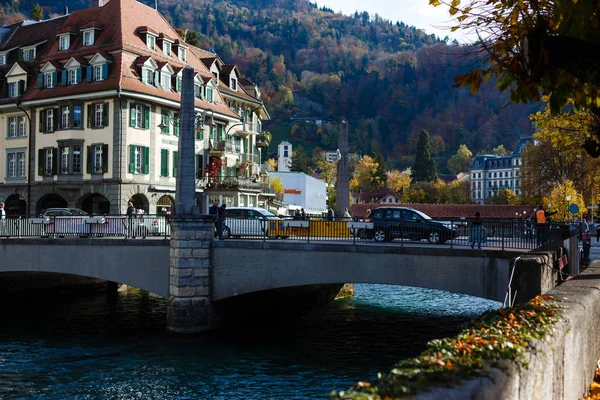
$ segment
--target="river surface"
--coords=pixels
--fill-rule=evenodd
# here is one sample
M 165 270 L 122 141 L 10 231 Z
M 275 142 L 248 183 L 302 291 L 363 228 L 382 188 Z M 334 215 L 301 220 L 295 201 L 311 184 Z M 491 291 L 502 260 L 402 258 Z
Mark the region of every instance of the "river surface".
M 358 381 L 374 380 L 379 372 L 387 372 L 396 361 L 419 354 L 430 339 L 454 335 L 469 319 L 491 309 L 498 308 L 501 304 L 472 297 L 431 290 L 383 285 L 356 285 L 354 297 L 339 300 L 300 317 L 222 330 L 199 336 L 183 337 L 168 335 L 165 329 L 166 300 L 137 290 L 72 299 L 43 300 L 27 304 L 3 302 L 0 329 L 0 399 L 307 399 L 325 399 L 332 390 L 344 390 Z

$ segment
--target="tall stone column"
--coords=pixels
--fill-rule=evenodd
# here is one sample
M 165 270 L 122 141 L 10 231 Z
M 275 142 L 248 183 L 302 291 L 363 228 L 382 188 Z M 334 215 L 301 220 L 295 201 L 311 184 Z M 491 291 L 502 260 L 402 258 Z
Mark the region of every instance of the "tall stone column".
M 349 173 L 348 160 L 349 156 L 348 133 L 348 122 L 344 120 L 340 123 L 338 138 L 338 148 L 340 152 L 340 157 L 337 168 L 336 197 L 336 208 L 335 213 L 336 217 L 342 217 L 344 213 L 344 208 L 350 208 L 349 193 Z
M 214 234 L 214 217 L 207 215 L 190 218 L 175 218 L 171 222 L 170 261 L 169 273 L 170 277 L 169 291 L 170 295 L 167 307 L 167 331 L 177 333 L 196 333 L 213 329 L 216 325 L 216 319 L 210 302 L 211 276 L 211 251 Z
M 212 241 L 214 237 L 214 216 L 201 216 L 195 200 L 195 161 L 194 130 L 195 126 L 193 69 L 187 65 L 183 71 L 180 130 L 178 153 L 178 172 L 176 183 L 176 199 L 171 221 L 171 228 L 169 282 L 169 296 L 167 308 L 167 330 L 176 333 L 196 333 L 214 328 L 215 320 L 210 299 L 211 285 L 210 268 Z

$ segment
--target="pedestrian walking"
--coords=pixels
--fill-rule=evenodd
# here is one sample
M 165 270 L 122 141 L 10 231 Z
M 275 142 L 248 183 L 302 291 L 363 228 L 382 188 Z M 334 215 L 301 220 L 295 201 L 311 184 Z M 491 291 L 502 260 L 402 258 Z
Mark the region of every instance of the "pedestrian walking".
M 475 217 L 471 223 L 471 228 L 469 238 L 470 245 L 473 250 L 476 243 L 479 250 L 483 243 L 487 242 L 487 233 L 485 228 L 481 219 L 480 212 L 476 212 Z
M 215 223 L 214 221 L 215 226 L 215 230 L 214 235 L 215 238 L 218 237 L 218 230 L 219 232 L 218 225 L 219 202 L 218 200 L 214 200 L 212 205 L 209 209 L 209 215 L 213 215 L 215 218 Z
M 344 216 L 343 214 L 344 219 L 349 220 L 353 219 L 352 218 L 352 217 L 347 208 L 344 208 Z
M 368 208 L 363 218 L 363 221 L 366 222 L 370 222 L 371 210 L 369 209 Z
M 301 208 L 301 219 L 304 220 L 306 219 L 306 213 L 304 209 L 305 208 Z
M 223 232 L 225 228 L 226 210 L 226 204 L 222 204 L 220 208 L 218 210 L 218 227 L 217 231 L 219 239 L 223 241 Z
M 587 235 L 589 235 L 589 226 L 586 219 L 582 219 L 581 223 L 579 225 L 579 233 L 578 231 L 579 240 L 583 240 L 583 238 Z
M 136 215 L 136 209 L 133 203 L 134 202 L 129 201 L 128 206 L 126 210 L 126 237 L 128 237 L 135 238 L 134 225 L 134 218 Z
M 541 245 L 545 244 L 548 239 L 548 232 L 550 221 L 550 216 L 556 214 L 556 211 L 552 212 L 548 212 L 544 209 L 543 205 L 540 205 L 533 215 L 532 217 L 535 223 L 537 239 L 537 244 Z
M 4 202 L 0 202 L 0 236 L 4 236 L 6 233 L 6 228 L 5 223 L 6 225 L 6 215 L 5 206 Z M 8 235 L 5 236 L 8 237 Z
M 328 209 L 327 216 L 327 220 L 329 221 L 333 221 L 335 217 L 335 214 L 332 208 L 330 206 Z

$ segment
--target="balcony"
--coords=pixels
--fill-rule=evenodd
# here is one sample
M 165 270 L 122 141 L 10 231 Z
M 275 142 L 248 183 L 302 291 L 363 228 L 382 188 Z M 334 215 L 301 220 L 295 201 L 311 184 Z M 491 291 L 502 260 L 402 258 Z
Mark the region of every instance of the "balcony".
M 209 142 L 209 148 L 208 152 L 210 156 L 221 156 L 227 153 L 235 153 L 236 151 L 235 146 L 233 142 L 228 140 L 218 141 L 216 142 L 211 139 Z
M 217 190 L 232 189 L 242 189 L 263 190 L 264 184 L 253 178 L 249 178 L 228 176 L 229 177 L 224 177 L 219 181 L 214 181 L 210 184 L 211 189 Z
M 245 124 L 240 125 L 241 127 L 240 129 L 235 131 L 231 133 L 231 135 L 240 137 L 245 138 L 251 135 L 257 133 L 252 131 L 252 126 L 253 125 L 244 123 Z
M 257 154 L 241 154 L 241 162 L 246 162 L 251 163 L 257 165 L 259 164 L 259 159 Z
M 261 133 L 257 139 L 257 141 L 256 146 L 261 147 L 268 147 L 269 144 L 271 140 L 271 135 L 269 132 L 265 131 Z

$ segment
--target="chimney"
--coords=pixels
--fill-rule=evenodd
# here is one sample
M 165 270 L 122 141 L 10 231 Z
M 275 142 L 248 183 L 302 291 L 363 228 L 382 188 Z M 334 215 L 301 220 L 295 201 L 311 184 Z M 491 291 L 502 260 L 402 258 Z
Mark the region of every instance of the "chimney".
M 65 5 L 64 10 L 64 15 L 69 15 L 69 11 L 68 6 Z

